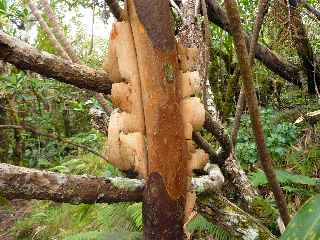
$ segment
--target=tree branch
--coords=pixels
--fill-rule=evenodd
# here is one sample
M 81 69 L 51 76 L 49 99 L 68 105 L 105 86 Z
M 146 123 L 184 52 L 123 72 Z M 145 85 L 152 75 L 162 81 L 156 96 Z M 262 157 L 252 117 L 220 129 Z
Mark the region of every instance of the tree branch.
M 85 65 L 75 64 L 69 61 L 48 53 L 39 51 L 38 49 L 34 48 L 27 44 L 6 34 L 2 31 L 0 31 L 0 60 L 10 63 L 23 70 L 30 70 L 49 78 L 53 78 L 59 81 L 79 87 L 77 88 L 87 89 L 107 94 L 111 92 L 111 82 L 108 73 L 102 70 L 96 70 L 86 66 Z
M 311 13 L 320 21 L 320 11 L 315 8 L 311 5 L 305 0 L 303 0 L 301 1 L 304 7 Z
M 14 166 L 6 164 L 0 164 L 0 195 L 8 199 L 26 199 L 49 200 L 57 202 L 76 204 L 84 203 L 88 204 L 101 203 L 134 202 L 141 202 L 144 188 L 144 180 L 121 178 L 107 178 L 91 176 L 85 176 L 69 175 Z M 244 235 L 249 234 L 248 229 L 253 229 L 259 237 L 267 236 L 273 239 L 272 234 L 255 219 L 246 213 L 219 194 L 212 194 L 209 201 L 201 195 L 197 202 L 199 211 L 212 222 L 226 229 L 237 236 L 242 233 Z M 195 191 L 198 195 L 211 192 L 215 192 L 221 185 L 206 176 L 199 178 L 193 178 L 191 182 L 192 183 L 191 190 Z M 206 204 L 209 207 L 205 208 Z M 232 220 L 237 219 L 237 221 Z
M 250 66 L 252 66 L 254 62 L 254 55 L 256 51 L 256 47 L 258 42 L 259 35 L 263 22 L 265 16 L 268 10 L 269 6 L 269 0 L 260 0 L 258 5 L 258 9 L 253 30 L 253 34 L 252 38 L 250 42 L 249 55 L 249 62 Z M 238 99 L 236 111 L 235 115 L 234 126 L 232 130 L 231 137 L 232 144 L 235 149 L 237 137 L 240 126 L 241 117 L 245 107 L 245 102 L 244 89 L 242 86 L 241 90 L 240 95 Z M 240 69 L 239 71 L 238 69 L 236 74 L 240 74 Z
M 70 176 L 62 174 L 25 168 L 4 164 L 0 164 L 0 195 L 8 199 L 13 199 L 17 198 L 24 199 L 28 199 L 49 200 L 57 202 L 72 203 L 78 204 L 79 203 L 101 203 L 130 202 L 136 202 L 142 200 L 143 185 L 142 181 L 123 178 L 107 178 L 88 176 Z

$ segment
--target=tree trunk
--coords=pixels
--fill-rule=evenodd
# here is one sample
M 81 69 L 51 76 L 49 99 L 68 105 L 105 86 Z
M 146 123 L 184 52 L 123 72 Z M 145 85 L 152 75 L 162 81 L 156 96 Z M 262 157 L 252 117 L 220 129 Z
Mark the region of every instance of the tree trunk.
M 6 162 L 8 158 L 9 142 L 9 140 L 7 134 L 5 130 L 0 130 L 0 163 L 2 162 Z M 6 124 L 7 118 L 6 108 L 7 106 L 7 100 L 4 94 L 0 92 L 0 125 L 2 125 Z
M 141 82 L 142 95 L 145 119 L 147 148 L 148 152 L 148 174 L 144 198 L 143 210 L 144 222 L 144 236 L 146 240 L 167 239 L 183 239 L 184 209 L 187 187 L 187 161 L 189 157 L 185 140 L 182 116 L 180 112 L 180 103 L 182 99 L 179 87 L 182 79 L 178 71 L 178 59 L 175 39 L 173 29 L 173 24 L 168 1 L 164 0 L 155 1 L 147 0 L 128 0 L 129 19 L 132 29 L 136 51 Z

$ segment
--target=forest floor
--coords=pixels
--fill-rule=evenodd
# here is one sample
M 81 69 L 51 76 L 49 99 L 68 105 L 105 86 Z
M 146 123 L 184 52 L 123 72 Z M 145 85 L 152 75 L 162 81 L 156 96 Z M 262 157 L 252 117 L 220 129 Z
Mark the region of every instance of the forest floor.
M 22 200 L 14 200 L 9 203 L 1 206 L 0 207 L 0 239 L 3 240 L 14 240 L 14 238 L 10 236 L 10 231 L 11 229 L 19 219 L 22 219 L 26 214 L 30 213 L 32 209 L 32 204 L 31 206 L 30 201 Z

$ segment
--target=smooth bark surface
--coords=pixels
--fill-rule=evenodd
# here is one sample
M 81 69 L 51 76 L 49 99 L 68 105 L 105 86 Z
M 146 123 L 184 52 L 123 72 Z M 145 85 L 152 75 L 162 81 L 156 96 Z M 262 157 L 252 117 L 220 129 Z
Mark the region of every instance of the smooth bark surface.
M 48 53 L 39 51 L 38 49 L 34 48 L 27 44 L 6 34 L 2 31 L 0 31 L 0 60 L 10 63 L 23 70 L 30 70 L 46 77 L 55 79 L 62 82 L 73 85 L 79 88 L 92 90 L 107 94 L 111 92 L 111 82 L 107 73 L 102 70 L 96 70 L 86 66 L 85 65 L 75 64 L 69 61 Z

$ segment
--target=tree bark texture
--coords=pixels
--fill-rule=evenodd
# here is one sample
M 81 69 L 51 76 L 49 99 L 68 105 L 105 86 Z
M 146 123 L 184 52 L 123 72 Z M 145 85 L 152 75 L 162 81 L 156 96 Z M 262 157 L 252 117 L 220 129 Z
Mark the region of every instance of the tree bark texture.
M 256 219 L 249 215 L 234 204 L 230 202 L 222 196 L 217 194 L 200 194 L 197 199 L 197 210 L 201 215 L 205 217 L 211 222 L 221 227 L 231 233 L 231 235 L 235 237 L 235 239 L 240 239 L 253 240 L 257 239 L 264 240 L 268 240 L 277 239 L 267 228 Z
M 269 0 L 260 0 L 258 6 L 258 10 L 256 16 L 253 32 L 253 34 L 250 42 L 249 55 L 249 60 L 250 66 L 252 66 L 254 62 L 254 56 L 256 51 L 256 47 L 258 42 L 260 32 L 263 22 L 265 16 L 268 11 L 269 7 Z M 242 86 L 238 100 L 236 110 L 234 122 L 234 126 L 232 130 L 231 137 L 233 148 L 235 148 L 238 134 L 238 132 L 240 128 L 241 117 L 245 107 L 245 101 L 244 90 L 243 86 Z M 240 74 L 240 69 L 236 69 L 236 74 Z
M 84 65 L 76 64 L 69 61 L 48 53 L 39 51 L 35 48 L 0 31 L 0 60 L 10 63 L 23 70 L 30 70 L 46 77 L 55 79 L 62 82 L 73 85 L 79 88 L 92 90 L 103 93 L 109 94 L 111 91 L 111 82 L 107 73 L 102 70 L 96 70 Z
M 146 131 L 146 138 L 148 153 L 147 180 L 143 203 L 144 229 L 144 236 L 145 240 L 168 239 L 183 239 L 184 209 L 187 187 L 187 162 L 189 156 L 184 135 L 184 130 L 180 106 L 182 98 L 179 87 L 181 79 L 178 69 L 178 58 L 176 44 L 173 29 L 173 20 L 170 14 L 169 2 L 165 0 L 154 1 L 148 0 L 127 0 L 129 20 L 133 34 L 137 57 L 140 76 Z
M 236 50 L 237 56 L 239 61 L 242 78 L 247 102 L 250 114 L 251 122 L 256 141 L 257 149 L 258 154 L 264 171 L 266 175 L 275 197 L 279 210 L 282 219 L 286 226 L 289 223 L 290 219 L 286 202 L 284 195 L 277 179 L 272 165 L 272 161 L 269 154 L 267 150 L 260 118 L 259 111 L 258 103 L 254 87 L 250 63 L 246 46 L 245 40 L 245 36 L 241 26 L 240 17 L 238 9 L 235 0 L 224 0 L 225 4 L 228 15 L 231 25 L 230 25 L 234 38 L 234 43 Z
M 8 199 L 28 199 L 49 200 L 57 202 L 72 203 L 76 204 L 81 203 L 103 203 L 128 202 L 134 202 L 141 201 L 143 189 L 143 183 L 139 180 L 119 178 L 107 178 L 88 176 L 70 176 L 62 174 L 25 168 L 6 164 L 0 164 L 0 195 Z
M 301 86 L 301 82 L 299 78 L 299 73 L 300 69 L 297 67 L 289 63 L 287 63 L 274 54 L 269 48 L 265 47 L 258 43 L 255 53 L 255 57 L 263 63 L 266 67 L 286 80 L 296 85 Z M 232 34 L 229 20 L 226 13 L 219 4 L 216 0 L 206 0 L 207 4 L 209 20 L 226 31 Z M 245 34 L 245 38 L 247 46 L 249 46 L 251 36 L 249 34 Z
M 145 184 L 143 180 L 130 179 L 124 178 L 106 178 L 91 176 L 84 176 L 68 175 L 51 172 L 35 170 L 6 164 L 0 164 L 0 195 L 8 199 L 26 199 L 49 200 L 57 202 L 76 204 L 84 203 L 88 204 L 101 203 L 132 202 L 141 202 L 143 199 L 143 191 Z M 224 228 L 232 234 L 246 236 L 246 233 L 250 233 L 249 229 L 257 230 L 253 233 L 258 232 L 259 239 L 263 239 L 264 234 L 272 239 L 273 237 L 258 221 L 246 213 L 219 194 L 213 194 L 208 198 L 201 195 L 197 202 L 198 210 L 208 219 L 219 226 Z M 199 178 L 193 178 L 191 182 L 191 187 L 198 195 L 210 192 L 214 192 L 220 187 L 218 182 L 215 182 L 206 176 Z

